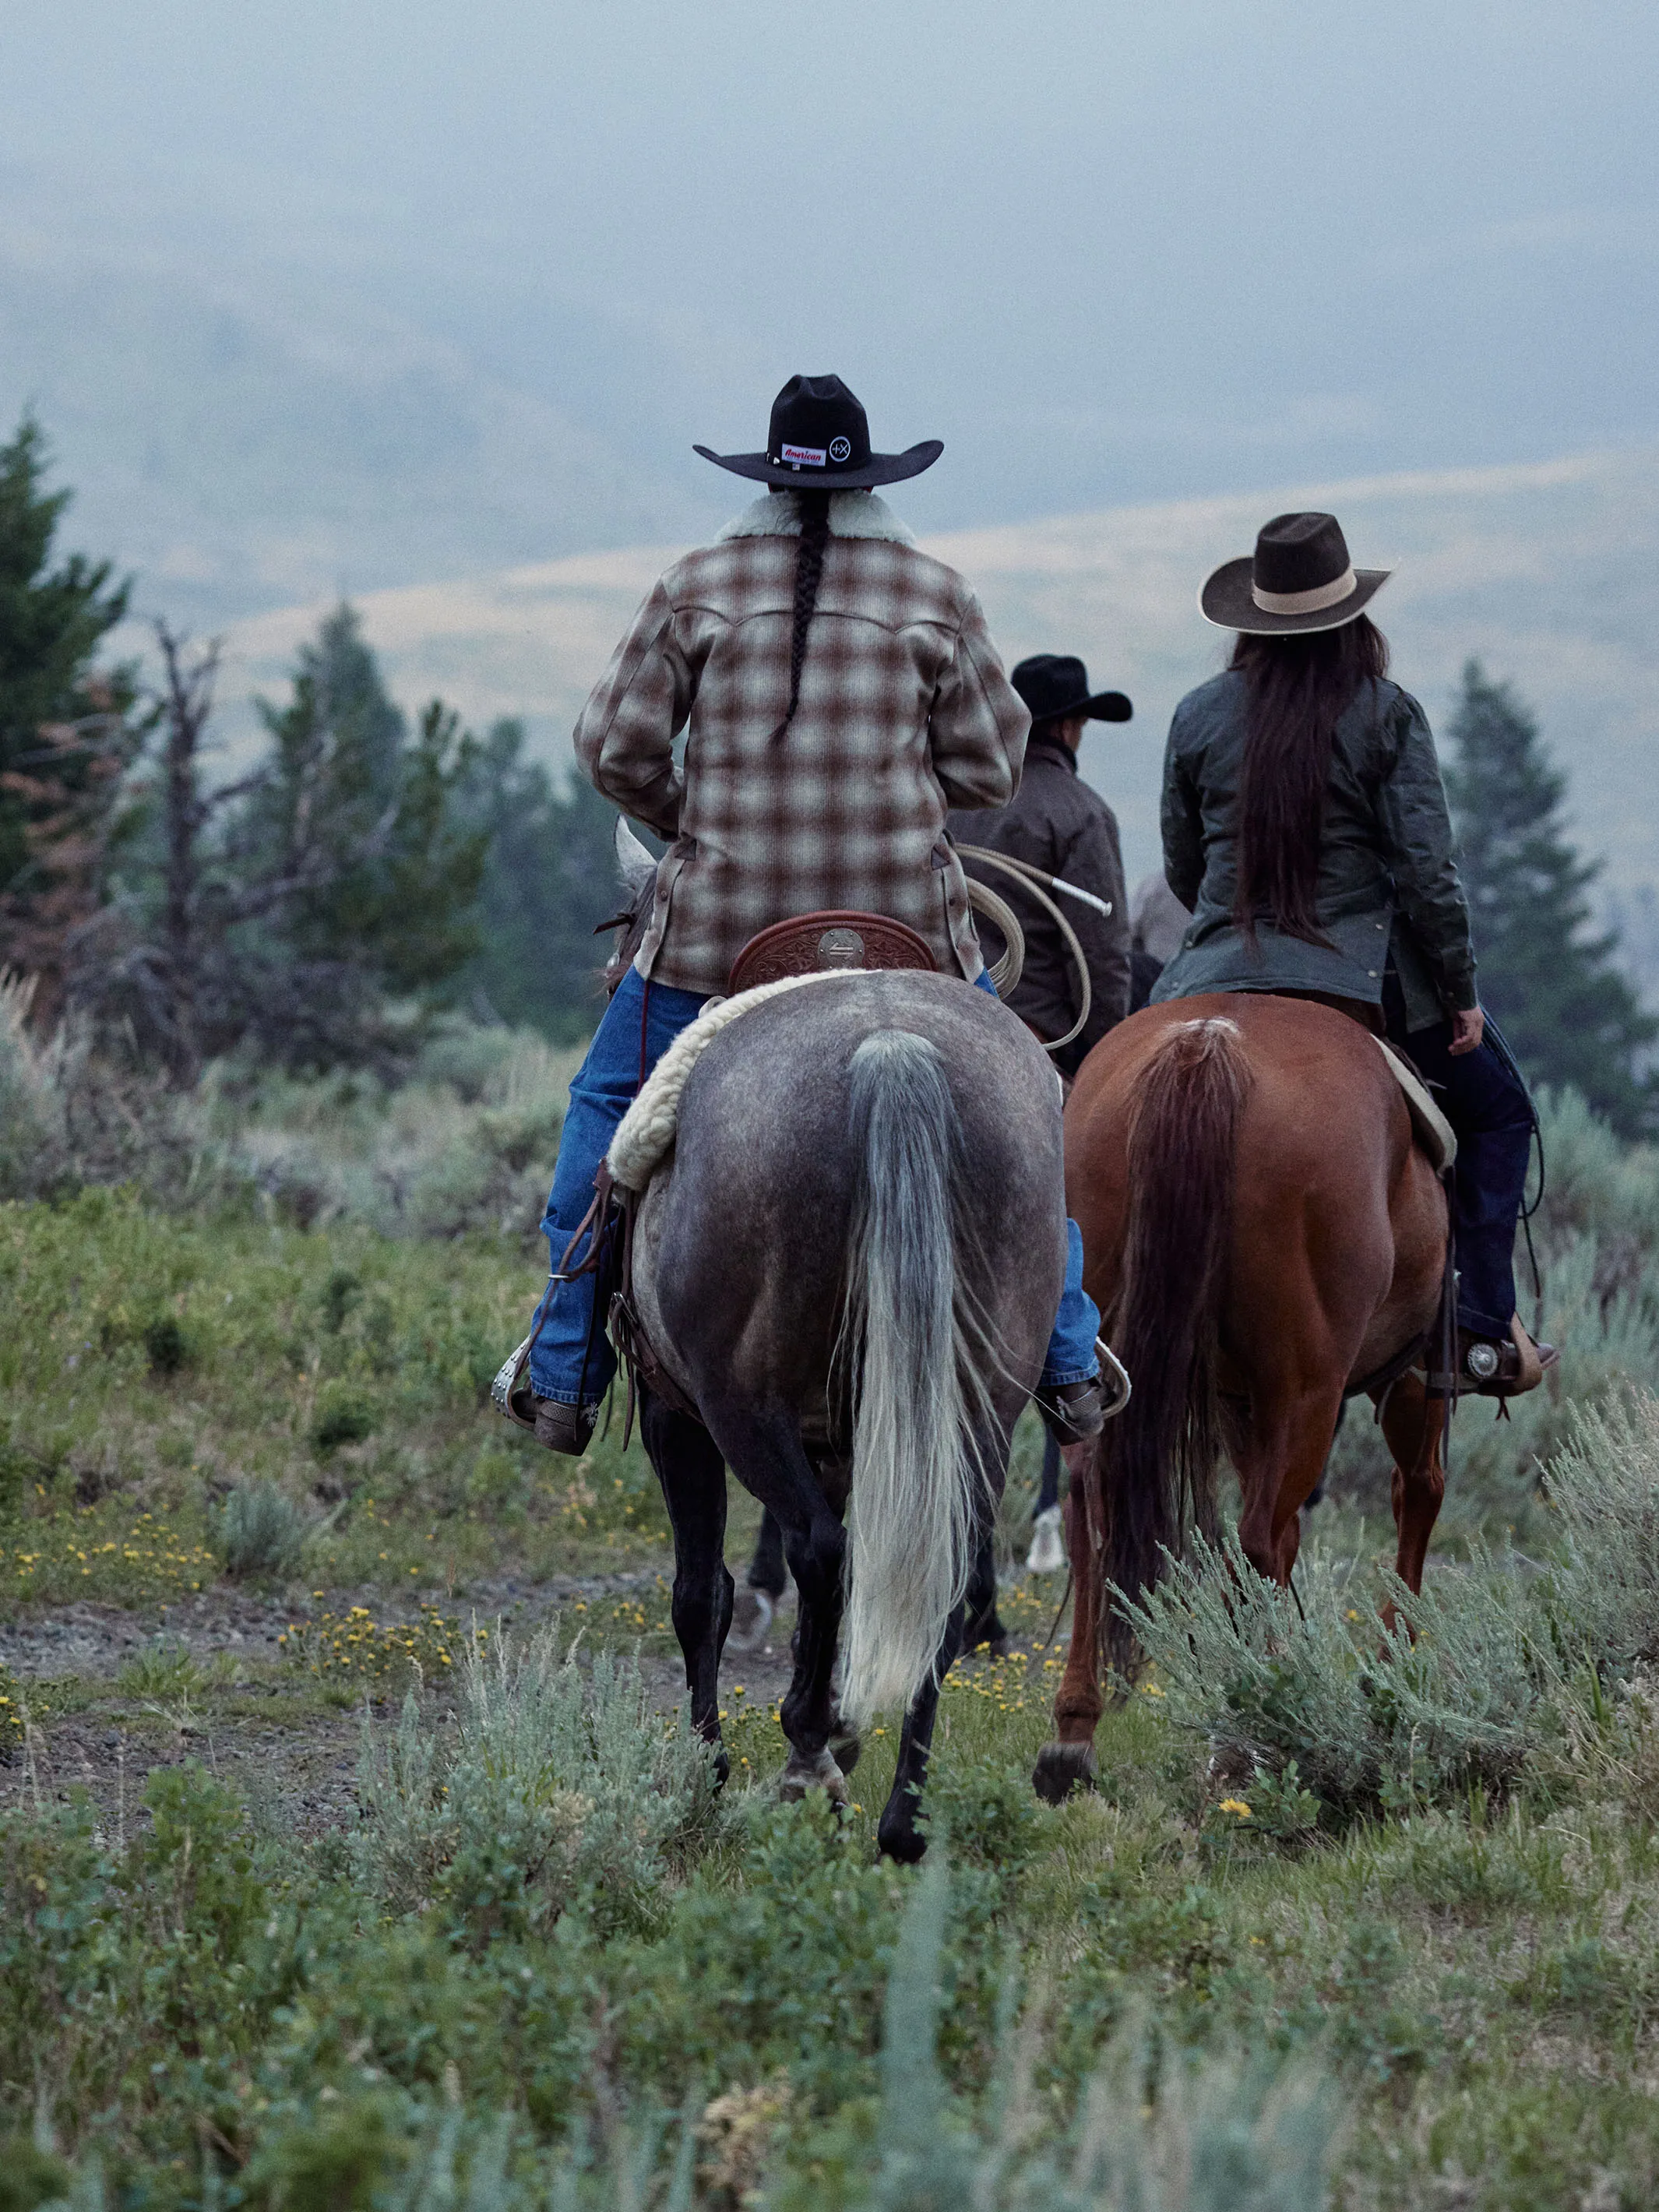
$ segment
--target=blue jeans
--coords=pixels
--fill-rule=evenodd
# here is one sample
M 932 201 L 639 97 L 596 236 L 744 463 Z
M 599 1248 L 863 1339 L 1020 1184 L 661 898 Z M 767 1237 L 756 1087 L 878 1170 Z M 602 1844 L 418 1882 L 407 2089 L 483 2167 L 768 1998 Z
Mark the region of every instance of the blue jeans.
M 550 1200 L 542 1223 L 556 1270 L 592 1202 L 594 1175 L 636 1091 L 674 1038 L 696 1018 L 704 997 L 654 983 L 647 988 L 631 966 L 607 1007 L 571 1088 Z M 531 1385 L 536 1395 L 567 1404 L 593 1404 L 602 1399 L 616 1370 L 616 1358 L 603 1330 L 594 1328 L 595 1281 L 591 1273 L 562 1283 L 550 1282 L 542 1301 L 530 1361 Z M 1082 1287 L 1082 1243 L 1076 1223 L 1068 1223 L 1066 1273 L 1060 1310 L 1042 1371 L 1042 1388 L 1084 1380 L 1097 1372 L 1098 1310 Z M 572 1267 L 587 1255 L 588 1238 L 572 1255 Z

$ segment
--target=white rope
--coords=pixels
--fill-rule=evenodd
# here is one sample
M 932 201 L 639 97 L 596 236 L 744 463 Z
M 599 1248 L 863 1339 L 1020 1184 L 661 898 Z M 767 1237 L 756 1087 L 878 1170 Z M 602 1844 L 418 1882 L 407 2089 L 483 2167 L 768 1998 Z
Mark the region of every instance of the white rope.
M 966 878 L 969 907 L 991 922 L 1005 938 L 1006 949 L 1002 957 L 987 970 L 1000 997 L 1012 991 L 1020 981 L 1025 957 L 1025 942 L 1023 929 L 1012 908 L 990 889 L 970 876 Z
M 1110 905 L 1025 862 L 992 850 L 960 843 L 956 848 L 959 855 L 998 868 L 1018 879 L 1030 896 L 1049 915 L 1061 933 L 1076 966 L 1080 985 L 1080 1012 L 1073 1025 L 1063 1036 L 1043 1044 L 1050 1053 L 1061 1049 L 1081 1035 L 1091 1006 L 1091 981 L 1083 950 L 1068 921 L 1046 893 L 1046 890 L 1060 890 L 1079 897 L 1109 914 Z

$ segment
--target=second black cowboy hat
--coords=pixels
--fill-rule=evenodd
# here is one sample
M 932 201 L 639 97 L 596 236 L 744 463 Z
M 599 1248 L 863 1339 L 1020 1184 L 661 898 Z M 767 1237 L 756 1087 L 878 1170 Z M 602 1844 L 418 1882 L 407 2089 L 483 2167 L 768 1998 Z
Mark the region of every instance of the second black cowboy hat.
M 1200 609 L 1206 619 L 1219 627 L 1247 634 L 1270 635 L 1327 630 L 1342 626 L 1359 616 L 1392 571 L 1354 568 L 1340 528 L 1334 516 L 1315 511 L 1277 516 L 1260 531 L 1254 555 L 1226 562 L 1207 578 L 1200 592 Z
M 1012 669 L 1009 681 L 1030 710 L 1034 723 L 1076 718 L 1121 722 L 1132 719 L 1133 707 L 1127 696 L 1115 690 L 1091 694 L 1085 663 L 1077 657 L 1043 653 L 1027 658 Z
M 862 404 L 838 376 L 796 376 L 791 378 L 774 401 L 765 452 L 721 455 L 700 444 L 693 447 L 699 455 L 736 474 L 779 488 L 833 490 L 864 489 L 916 477 L 933 464 L 943 452 L 942 441 L 925 441 L 896 455 L 872 452 L 866 416 Z

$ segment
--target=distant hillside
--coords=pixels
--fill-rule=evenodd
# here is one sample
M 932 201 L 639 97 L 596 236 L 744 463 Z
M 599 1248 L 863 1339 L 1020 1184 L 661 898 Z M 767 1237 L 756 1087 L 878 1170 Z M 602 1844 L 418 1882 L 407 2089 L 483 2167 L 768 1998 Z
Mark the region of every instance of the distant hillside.
M 54 246 L 34 255 L 0 224 L 0 435 L 9 433 L 25 404 L 34 405 L 53 447 L 59 479 L 75 488 L 68 539 L 138 571 L 137 606 L 204 628 L 328 589 L 357 592 L 702 526 L 703 510 L 578 416 L 338 283 L 138 264 L 113 268 Z
M 1396 672 L 1439 720 L 1468 654 L 1518 681 L 1572 780 L 1572 804 L 1582 843 L 1608 856 L 1609 882 L 1629 891 L 1659 880 L 1659 809 L 1652 798 L 1659 743 L 1659 453 L 1647 450 L 1581 457 L 1547 465 L 1282 488 L 1255 495 L 1132 507 L 952 535 L 930 544 L 974 580 L 1007 659 L 1044 648 L 1082 652 L 1097 679 L 1123 684 L 1136 702 L 1131 725 L 1091 733 L 1084 768 L 1120 811 L 1131 875 L 1155 864 L 1158 770 L 1170 713 L 1182 691 L 1218 665 L 1227 642 L 1197 616 L 1195 590 L 1209 565 L 1249 546 L 1261 520 L 1286 507 L 1324 504 L 1339 512 L 1360 562 L 1399 567 L 1376 607 L 1395 647 Z M 359 603 L 398 693 L 410 701 L 439 690 L 480 723 L 499 714 L 524 713 L 553 757 L 629 617 L 674 548 L 659 544 L 368 594 Z M 322 601 L 258 617 L 235 629 L 226 699 L 278 685 L 295 644 L 320 612 Z

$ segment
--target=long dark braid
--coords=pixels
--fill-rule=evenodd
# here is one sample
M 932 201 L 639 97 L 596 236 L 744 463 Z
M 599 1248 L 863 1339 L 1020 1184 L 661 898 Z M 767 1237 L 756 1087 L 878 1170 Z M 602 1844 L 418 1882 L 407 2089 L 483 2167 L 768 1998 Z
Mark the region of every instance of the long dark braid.
M 786 714 L 769 740 L 773 744 L 781 742 L 797 713 L 809 630 L 815 609 L 830 534 L 830 493 L 817 490 L 795 494 L 802 520 L 794 578 L 789 697 Z

